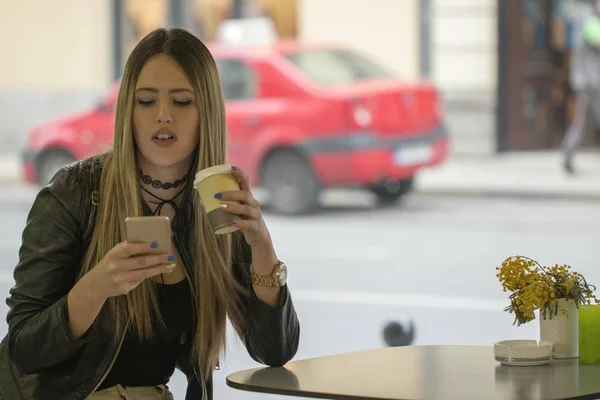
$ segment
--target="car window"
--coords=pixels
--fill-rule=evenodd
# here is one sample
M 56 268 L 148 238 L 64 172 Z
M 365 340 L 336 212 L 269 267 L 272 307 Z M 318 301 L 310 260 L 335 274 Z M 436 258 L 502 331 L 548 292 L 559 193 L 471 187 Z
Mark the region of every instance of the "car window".
M 239 100 L 250 99 L 256 97 L 256 77 L 253 71 L 247 64 L 240 60 L 230 59 L 218 59 L 216 61 L 223 89 L 225 100 Z
M 293 63 L 312 79 L 318 83 L 324 85 L 337 85 L 378 78 L 389 78 L 394 77 L 387 71 L 361 55 L 349 50 L 337 49 L 322 49 L 318 50 L 305 50 L 286 54 L 285 57 Z

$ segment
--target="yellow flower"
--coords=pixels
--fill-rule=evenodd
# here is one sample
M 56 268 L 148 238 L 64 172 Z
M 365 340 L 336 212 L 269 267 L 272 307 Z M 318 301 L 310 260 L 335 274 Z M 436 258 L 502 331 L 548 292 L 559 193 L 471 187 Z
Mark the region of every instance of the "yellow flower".
M 496 276 L 499 280 L 505 293 L 510 291 L 510 304 L 505 310 L 515 314 L 515 322 L 519 325 L 535 319 L 535 311 L 543 309 L 554 303 L 557 298 L 566 298 L 573 299 L 577 305 L 593 301 L 600 303 L 594 294 L 595 286 L 587 284 L 582 274 L 572 271 L 569 265 L 555 265 L 551 267 L 543 267 L 533 260 L 519 256 L 508 258 L 502 262 L 501 266 L 496 267 Z M 560 312 L 567 312 L 561 308 Z

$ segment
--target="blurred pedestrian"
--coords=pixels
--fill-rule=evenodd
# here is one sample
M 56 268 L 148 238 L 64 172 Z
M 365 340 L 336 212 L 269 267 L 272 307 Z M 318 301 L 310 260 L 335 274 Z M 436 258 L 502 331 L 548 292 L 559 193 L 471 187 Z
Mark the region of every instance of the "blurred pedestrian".
M 567 173 L 573 173 L 575 169 L 573 163 L 574 153 L 584 136 L 588 126 L 587 122 L 592 117 L 596 127 L 600 127 L 600 0 L 580 0 L 578 4 L 578 18 L 575 25 L 576 26 L 571 71 L 571 85 L 576 94 L 576 106 L 574 118 L 563 140 L 563 167 Z

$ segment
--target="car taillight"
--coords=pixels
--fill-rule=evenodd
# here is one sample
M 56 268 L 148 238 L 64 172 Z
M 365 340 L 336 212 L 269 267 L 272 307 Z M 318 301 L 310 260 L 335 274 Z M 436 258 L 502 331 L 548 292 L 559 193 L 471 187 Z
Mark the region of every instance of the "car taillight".
M 361 105 L 355 105 L 354 107 L 353 114 L 354 120 L 357 126 L 364 128 L 369 127 L 372 121 L 372 116 L 370 111 L 365 107 Z
M 348 102 L 349 119 L 350 129 L 363 129 L 367 128 L 371 125 L 372 121 L 372 114 L 370 110 L 358 100 L 352 100 Z

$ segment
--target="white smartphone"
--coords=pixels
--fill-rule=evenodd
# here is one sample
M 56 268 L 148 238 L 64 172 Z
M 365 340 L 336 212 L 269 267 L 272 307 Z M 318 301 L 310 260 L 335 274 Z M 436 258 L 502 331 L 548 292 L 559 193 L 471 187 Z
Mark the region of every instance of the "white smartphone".
M 166 254 L 171 252 L 171 228 L 170 219 L 165 216 L 144 216 L 140 217 L 129 217 L 125 219 L 126 233 L 126 240 L 128 243 L 157 242 L 157 248 L 149 248 L 147 254 Z

